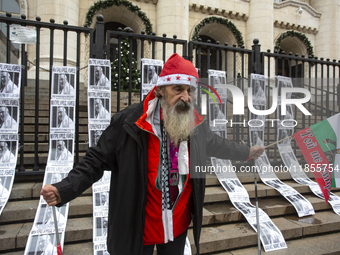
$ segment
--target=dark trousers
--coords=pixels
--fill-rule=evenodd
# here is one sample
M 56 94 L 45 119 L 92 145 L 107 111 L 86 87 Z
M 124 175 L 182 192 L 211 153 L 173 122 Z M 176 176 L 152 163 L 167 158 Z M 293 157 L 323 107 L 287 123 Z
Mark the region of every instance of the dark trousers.
M 183 255 L 187 233 L 187 231 L 186 231 L 174 239 L 174 241 L 163 244 L 158 244 L 156 245 L 157 251 L 157 255 Z M 143 248 L 143 255 L 152 255 L 154 250 L 154 245 L 144 245 Z

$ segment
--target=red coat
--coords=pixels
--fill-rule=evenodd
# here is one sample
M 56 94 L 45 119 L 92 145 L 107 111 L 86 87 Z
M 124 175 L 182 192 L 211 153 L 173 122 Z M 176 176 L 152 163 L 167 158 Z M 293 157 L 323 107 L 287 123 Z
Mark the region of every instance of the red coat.
M 153 114 L 158 100 L 152 91 L 145 100 L 144 105 L 144 113 L 135 124 L 143 130 L 149 133 L 148 138 L 148 185 L 146 211 L 144 234 L 143 245 L 160 244 L 164 243 L 170 240 L 165 240 L 164 228 L 163 224 L 162 211 L 162 192 L 158 184 L 158 177 L 161 170 L 161 145 L 160 140 L 153 130 L 151 123 Z M 186 174 L 182 192 L 179 195 L 178 201 L 177 201 L 172 210 L 172 222 L 170 222 L 168 227 L 173 230 L 173 238 L 175 238 L 184 232 L 190 224 L 191 218 L 191 203 L 190 198 L 192 186 L 189 176 Z

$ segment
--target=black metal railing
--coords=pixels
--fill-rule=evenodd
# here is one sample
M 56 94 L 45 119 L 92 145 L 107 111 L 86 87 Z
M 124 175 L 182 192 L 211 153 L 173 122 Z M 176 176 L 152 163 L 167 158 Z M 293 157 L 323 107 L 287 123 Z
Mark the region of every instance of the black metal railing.
M 36 28 L 35 64 L 36 68 L 35 75 L 35 92 L 34 141 L 34 157 L 33 174 L 38 174 L 39 170 L 45 170 L 43 169 L 39 169 L 39 124 L 39 112 L 40 75 L 40 52 L 41 44 L 45 44 L 49 42 L 41 42 L 41 30 L 45 28 L 50 31 L 49 71 L 49 99 L 51 94 L 51 85 L 52 75 L 51 70 L 54 63 L 54 49 L 55 45 L 54 34 L 57 30 L 63 31 L 63 65 L 67 66 L 68 54 L 67 50 L 68 46 L 68 37 L 70 32 L 76 33 L 76 46 L 77 50 L 76 55 L 76 62 L 75 64 L 77 69 L 76 76 L 76 90 L 77 90 L 75 123 L 75 163 L 78 163 L 79 159 L 79 80 L 80 58 L 80 34 L 90 34 L 92 37 L 92 30 L 93 29 L 75 26 L 69 26 L 67 21 L 64 21 L 64 24 L 55 24 L 53 19 L 50 20 L 50 23 L 41 21 L 40 17 L 36 17 L 36 21 L 26 20 L 26 15 L 21 15 L 21 19 L 16 18 L 12 18 L 10 13 L 6 13 L 6 17 L 0 16 L 0 23 L 5 23 L 7 26 L 7 42 L 6 46 L 7 56 L 6 62 L 10 64 L 11 60 L 10 56 L 11 42 L 9 38 L 10 26 L 12 24 L 18 24 L 22 26 L 32 27 Z M 27 56 L 25 46 L 25 44 L 21 44 L 21 63 L 23 72 L 21 84 L 21 90 L 20 129 L 19 134 L 20 140 L 18 170 L 19 173 L 29 174 L 29 172 L 25 171 L 24 152 L 24 113 L 25 105 L 24 107 L 25 86 L 27 86 Z
M 79 162 L 80 157 L 79 152 L 79 84 L 81 51 L 80 50 L 81 36 L 85 33 L 88 37 L 90 52 L 86 57 L 105 59 L 109 59 L 112 54 L 110 45 L 111 39 L 115 38 L 118 61 L 121 55 L 121 44 L 123 39 L 128 40 L 129 44 L 129 67 L 130 73 L 128 91 L 128 105 L 132 104 L 131 66 L 133 49 L 137 50 L 137 57 L 138 61 L 145 57 L 155 59 L 157 54 L 165 63 L 168 53 L 176 52 L 193 62 L 198 69 L 201 80 L 207 82 L 207 69 L 221 70 L 226 72 L 227 83 L 233 83 L 244 92 L 248 87 L 248 77 L 250 73 L 265 74 L 269 79 L 273 79 L 277 75 L 292 77 L 294 85 L 306 88 L 312 93 L 312 100 L 305 105 L 310 112 L 318 113 L 311 116 L 301 115 L 295 106 L 294 112 L 295 116 L 301 116 L 301 124 L 298 128 L 303 128 L 311 125 L 338 112 L 340 99 L 339 90 L 340 62 L 302 56 L 267 51 L 261 53 L 261 46 L 258 39 L 254 39 L 252 49 L 247 49 L 233 45 L 198 41 L 179 40 L 176 35 L 171 38 L 166 35 L 158 36 L 154 33 L 148 36 L 142 31 L 139 35 L 128 29 L 116 31 L 105 31 L 103 17 L 98 15 L 94 34 L 94 29 L 68 25 L 67 20 L 62 24 L 56 24 L 52 18 L 49 22 L 42 22 L 38 16 L 35 21 L 27 20 L 23 14 L 19 20 L 8 13 L 6 17 L 0 16 L 0 23 L 7 24 L 8 36 L 10 24 L 18 24 L 25 26 L 36 27 L 37 41 L 35 48 L 35 63 L 36 67 L 34 81 L 35 98 L 34 137 L 34 160 L 33 171 L 25 171 L 24 144 L 24 121 L 25 87 L 27 83 L 27 57 L 25 43 L 20 46 L 21 65 L 23 66 L 21 94 L 20 125 L 20 139 L 18 173 L 23 174 L 37 174 L 43 172 L 39 167 L 39 124 L 39 110 L 40 74 L 41 69 L 40 56 L 41 45 L 49 44 L 49 93 L 51 93 L 51 69 L 55 62 L 56 51 L 55 46 L 55 39 L 56 31 L 62 31 L 63 43 L 62 65 L 68 65 L 69 53 L 69 37 L 71 33 L 76 33 L 76 53 L 75 66 L 77 67 L 76 78 L 77 97 L 75 121 L 75 165 Z M 248 127 L 234 125 L 229 132 L 232 139 L 239 142 L 248 138 Z M 120 77 L 117 78 L 117 111 L 120 110 L 121 89 Z M 11 63 L 10 53 L 11 49 L 11 43 L 7 35 L 6 53 L 7 63 Z M 237 115 L 232 117 L 233 122 L 241 122 L 249 117 L 249 113 L 245 108 L 245 115 L 241 117 Z M 43 28 L 49 31 L 49 41 L 41 41 L 41 32 Z M 227 109 L 237 102 L 228 99 Z M 118 66 L 118 76 L 121 72 L 121 62 Z M 272 100 L 268 97 L 268 107 Z M 268 87 L 268 96 L 271 91 L 271 87 Z M 146 45 L 149 49 L 146 55 Z M 269 133 L 267 139 L 270 140 Z

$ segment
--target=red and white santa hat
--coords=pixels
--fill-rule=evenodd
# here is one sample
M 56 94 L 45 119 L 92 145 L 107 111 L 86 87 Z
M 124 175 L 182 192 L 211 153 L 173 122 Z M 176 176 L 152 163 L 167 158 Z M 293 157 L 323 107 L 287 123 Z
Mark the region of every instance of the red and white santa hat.
M 198 76 L 197 70 L 189 60 L 186 60 L 176 53 L 174 53 L 166 62 L 163 67 L 161 74 L 160 74 L 157 82 L 157 86 L 170 85 L 180 84 L 183 85 L 190 85 L 197 88 Z

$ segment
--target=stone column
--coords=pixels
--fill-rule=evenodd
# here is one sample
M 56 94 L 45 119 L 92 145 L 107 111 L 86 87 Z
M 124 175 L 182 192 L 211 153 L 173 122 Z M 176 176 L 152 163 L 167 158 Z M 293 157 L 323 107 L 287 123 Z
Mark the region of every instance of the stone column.
M 340 13 L 340 0 L 329 0 L 325 1 L 311 0 L 310 5 L 317 11 L 322 13 L 320 20 L 319 31 L 315 36 L 314 54 L 318 57 L 330 58 L 331 60 L 335 59 L 340 60 L 340 21 L 339 17 Z
M 249 17 L 247 21 L 246 38 L 245 37 L 246 48 L 250 49 L 253 44 L 253 39 L 258 39 L 261 46 L 261 51 L 267 51 L 267 49 L 271 49 L 273 52 L 273 39 L 274 27 L 273 22 L 274 0 L 257 0 L 255 1 L 250 1 L 249 6 Z M 264 70 L 266 75 L 267 70 Z
M 62 24 L 66 19 L 68 25 L 79 26 L 78 16 L 79 18 L 79 0 L 62 0 L 58 1 L 52 0 L 37 0 L 37 14 L 41 19 L 42 22 L 50 22 L 50 19 L 54 19 L 55 23 Z M 50 46 L 50 29 L 42 29 L 40 33 L 40 66 L 49 70 Z M 53 51 L 54 58 L 53 65 L 63 66 L 64 38 L 64 32 L 55 30 L 54 33 L 54 47 Z M 77 38 L 75 32 L 68 32 L 67 37 L 67 66 L 75 66 L 76 62 L 76 48 Z M 41 72 L 40 77 L 42 79 L 48 79 L 49 75 L 48 72 Z M 29 77 L 34 77 L 35 70 L 32 68 L 29 73 Z M 36 56 L 30 56 L 35 60 Z
M 178 39 L 189 40 L 189 0 L 158 0 L 157 7 L 157 11 L 156 18 L 157 22 L 156 27 L 156 31 L 157 36 L 161 36 L 165 33 L 168 37 L 172 38 L 176 34 Z M 173 52 L 173 48 L 169 45 L 166 51 L 166 60 L 170 57 Z M 161 46 L 157 47 L 156 58 L 158 59 L 162 59 L 161 52 Z M 176 49 L 179 54 L 182 55 L 182 47 L 178 46 L 177 45 Z

